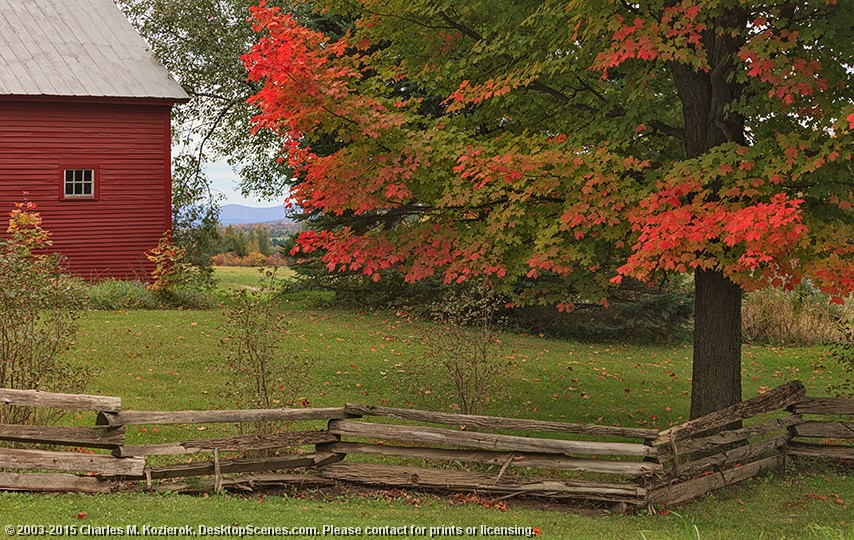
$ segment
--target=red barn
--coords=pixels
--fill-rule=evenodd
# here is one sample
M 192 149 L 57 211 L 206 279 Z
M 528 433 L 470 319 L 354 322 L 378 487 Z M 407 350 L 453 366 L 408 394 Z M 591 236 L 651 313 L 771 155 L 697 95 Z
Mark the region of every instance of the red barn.
M 111 0 L 0 0 L 0 171 L 0 226 L 15 202 L 26 199 L 37 203 L 45 228 L 53 233 L 54 249 L 67 257 L 70 271 L 88 278 L 146 278 L 151 267 L 144 255 L 171 225 L 170 115 L 172 106 L 189 98 L 151 54 L 145 42 Z

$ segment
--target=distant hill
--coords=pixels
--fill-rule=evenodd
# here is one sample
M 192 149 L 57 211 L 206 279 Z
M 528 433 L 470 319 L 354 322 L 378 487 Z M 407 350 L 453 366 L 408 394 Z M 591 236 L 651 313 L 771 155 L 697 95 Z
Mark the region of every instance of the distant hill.
M 259 208 L 233 204 L 222 205 L 220 209 L 219 221 L 223 226 L 236 225 L 268 223 L 283 220 L 285 219 L 285 211 L 283 206 L 281 205 L 271 207 Z

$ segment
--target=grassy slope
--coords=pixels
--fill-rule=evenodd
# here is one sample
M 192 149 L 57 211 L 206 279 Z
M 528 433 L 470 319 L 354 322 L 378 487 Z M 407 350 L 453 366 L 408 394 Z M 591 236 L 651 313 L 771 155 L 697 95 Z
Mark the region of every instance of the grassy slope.
M 323 502 L 282 497 L 255 498 L 136 495 L 101 496 L 0 494 L 1 525 L 25 523 L 89 525 L 164 524 L 343 525 L 505 525 L 540 526 L 544 537 L 611 538 L 690 538 L 693 523 L 703 538 L 823 538 L 808 527 L 815 523 L 854 535 L 850 506 L 854 503 L 854 479 L 827 470 L 816 476 L 751 480 L 749 489 L 736 487 L 683 507 L 667 516 L 586 516 L 559 510 L 534 510 L 513 504 L 506 513 L 473 505 L 451 506 L 447 500 L 423 496 L 417 508 L 402 498 L 335 498 Z M 493 412 L 516 416 L 662 428 L 685 419 L 688 408 L 690 348 L 686 346 L 635 346 L 563 342 L 528 336 L 504 335 L 501 354 L 510 369 L 506 384 L 514 398 L 501 401 Z M 125 410 L 224 408 L 233 406 L 223 392 L 227 379 L 224 354 L 220 346 L 222 315 L 215 311 L 92 312 L 82 320 L 80 337 L 70 359 L 100 369 L 90 387 L 91 392 L 122 396 Z M 407 398 L 392 375 L 423 351 L 423 325 L 396 314 L 310 309 L 298 302 L 288 306 L 287 350 L 310 360 L 314 367 L 303 395 L 314 406 L 334 406 L 349 402 L 406 406 Z M 820 395 L 833 375 L 821 365 L 822 349 L 780 349 L 745 347 L 745 397 L 793 378 L 803 379 L 812 395 Z M 227 433 L 231 426 L 162 427 L 157 431 L 134 427 L 127 435 L 131 445 Z M 224 279 L 223 287 L 252 284 L 248 271 Z M 80 511 L 88 513 L 87 522 L 75 520 Z

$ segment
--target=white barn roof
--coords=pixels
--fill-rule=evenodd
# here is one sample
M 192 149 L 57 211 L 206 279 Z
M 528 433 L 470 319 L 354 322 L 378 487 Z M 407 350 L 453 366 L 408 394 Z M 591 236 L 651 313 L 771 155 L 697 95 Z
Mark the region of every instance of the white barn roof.
M 47 96 L 157 98 L 181 101 L 189 99 L 187 94 L 152 55 L 147 45 L 111 0 L 0 0 L 0 96 Z

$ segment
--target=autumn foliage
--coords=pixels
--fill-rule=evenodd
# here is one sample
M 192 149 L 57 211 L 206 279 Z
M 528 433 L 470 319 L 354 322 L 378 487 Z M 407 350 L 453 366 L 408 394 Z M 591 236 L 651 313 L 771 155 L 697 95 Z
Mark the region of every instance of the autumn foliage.
M 151 274 L 152 280 L 146 287 L 154 291 L 169 292 L 178 284 L 181 273 L 186 265 L 184 258 L 187 252 L 182 248 L 174 244 L 172 240 L 172 231 L 166 231 L 160 238 L 157 246 L 146 252 L 145 257 L 153 263 L 154 267 Z
M 839 298 L 853 290 L 851 222 L 812 220 L 810 204 L 850 211 L 852 192 L 821 186 L 822 179 L 850 169 L 852 106 L 826 95 L 831 81 L 836 95 L 847 78 L 838 68 L 808 57 L 811 37 L 780 27 L 780 19 L 756 6 L 756 15 L 740 30 L 744 39 L 732 72 L 746 84 L 766 90 L 752 99 L 762 98 L 769 115 L 793 116 L 801 119 L 747 145 L 728 143 L 701 157 L 652 163 L 648 156 L 625 146 L 634 139 L 643 150 L 653 128 L 640 124 L 619 135 L 627 141 L 598 140 L 598 147 L 570 135 L 529 132 L 522 139 L 508 129 L 485 141 L 449 132 L 458 120 L 446 113 L 423 127 L 417 97 L 397 98 L 377 86 L 376 71 L 390 77 L 425 80 L 424 66 L 390 66 L 370 45 L 382 40 L 386 18 L 363 19 L 356 32 L 335 43 L 273 7 L 253 9 L 256 28 L 267 34 L 246 58 L 252 79 L 266 83 L 253 100 L 261 109 L 256 125 L 282 133 L 287 159 L 304 180 L 292 191 L 292 203 L 329 213 L 393 212 L 419 205 L 427 217 L 397 229 L 358 234 L 349 229 L 304 233 L 297 251 L 324 250 L 329 270 L 359 270 L 378 279 L 381 271 L 393 267 L 414 281 L 440 272 L 446 282 L 461 281 L 475 275 L 536 277 L 542 272 L 569 274 L 611 264 L 601 275 L 618 284 L 624 274 L 648 280 L 663 271 L 688 272 L 695 268 L 718 269 L 748 289 L 769 285 L 792 286 L 807 276 Z M 655 18 L 596 15 L 579 4 L 568 16 L 576 40 L 601 44 L 587 70 L 601 74 L 600 92 L 608 92 L 608 72 L 632 63 L 683 62 L 700 71 L 712 69 L 700 36 L 709 30 L 718 9 L 688 1 L 663 9 Z M 444 101 L 449 112 L 500 98 L 513 90 L 529 89 L 548 65 L 526 64 L 527 75 L 514 71 L 476 83 L 462 79 Z M 315 155 L 310 147 L 311 135 L 333 130 L 349 144 L 331 155 Z M 627 256 L 607 258 L 585 246 L 609 243 Z M 410 39 L 429 39 L 430 29 Z M 562 41 L 570 47 L 572 31 Z M 454 32 L 450 44 L 463 39 Z M 633 65 L 625 70 L 648 72 Z M 443 60 L 442 50 L 430 51 Z
M 320 253 L 329 272 L 361 272 L 379 281 L 384 272 L 401 272 L 409 282 L 437 275 L 447 284 L 483 277 L 519 302 L 550 302 L 569 310 L 578 299 L 607 301 L 608 291 L 627 276 L 652 282 L 670 273 L 711 272 L 748 291 L 767 286 L 791 288 L 807 278 L 839 303 L 854 290 L 852 129 L 854 125 L 851 84 L 851 2 L 807 1 L 784 4 L 690 0 L 635 4 L 608 0 L 520 3 L 469 2 L 457 7 L 420 0 L 339 2 L 331 0 L 320 5 L 356 18 L 355 30 L 335 42 L 276 8 L 252 8 L 255 29 L 264 36 L 245 58 L 250 80 L 263 86 L 251 100 L 259 109 L 255 129 L 272 129 L 283 138 L 283 157 L 299 177 L 289 200 L 309 213 L 363 217 L 361 227 L 330 227 L 303 233 L 293 253 Z M 333 149 L 313 150 L 319 140 L 334 140 Z

